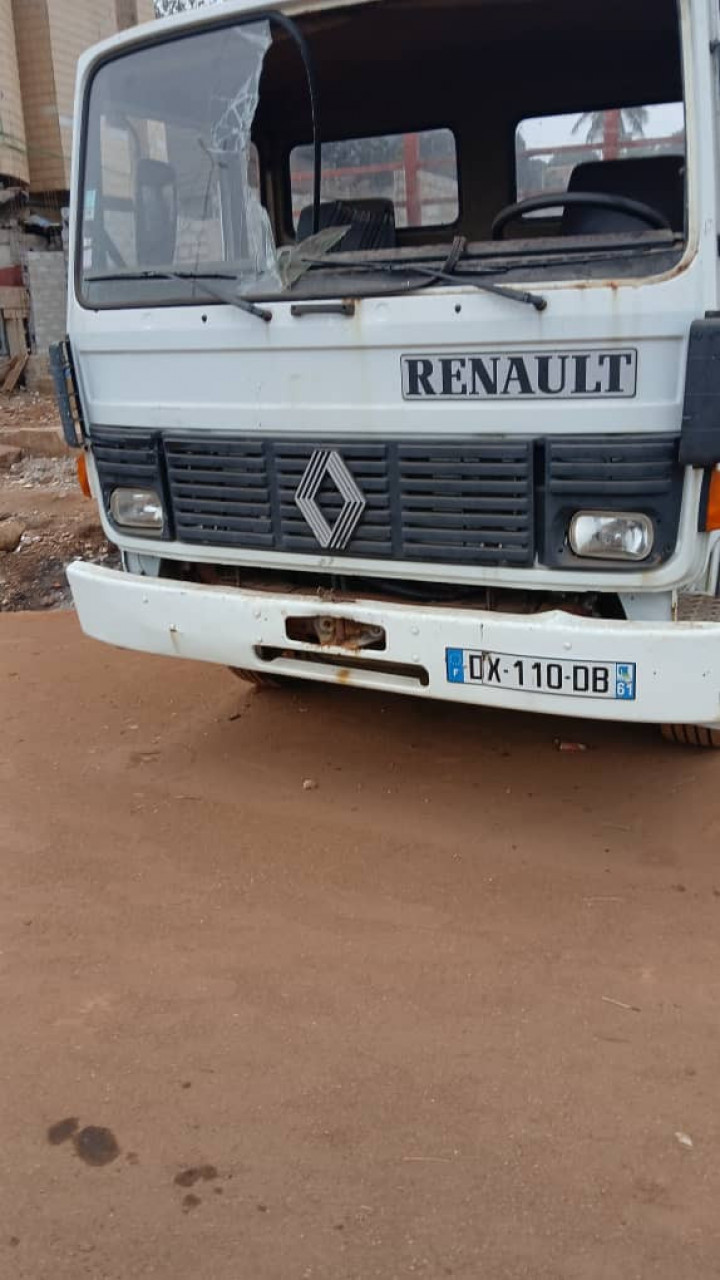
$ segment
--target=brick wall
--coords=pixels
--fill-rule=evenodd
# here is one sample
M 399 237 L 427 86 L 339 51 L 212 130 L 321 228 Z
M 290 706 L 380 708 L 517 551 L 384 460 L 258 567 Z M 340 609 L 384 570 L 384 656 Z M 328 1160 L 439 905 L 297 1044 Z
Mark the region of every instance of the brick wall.
M 66 332 L 66 262 L 63 252 L 28 251 L 26 259 L 27 283 L 30 297 L 31 323 L 38 355 L 46 356 L 49 345 L 63 337 Z
M 50 39 L 55 82 L 57 115 L 60 132 L 65 178 L 63 187 L 69 187 L 72 144 L 75 83 L 78 57 L 86 48 L 118 32 L 114 0 L 52 0 L 49 6 L 50 22 Z

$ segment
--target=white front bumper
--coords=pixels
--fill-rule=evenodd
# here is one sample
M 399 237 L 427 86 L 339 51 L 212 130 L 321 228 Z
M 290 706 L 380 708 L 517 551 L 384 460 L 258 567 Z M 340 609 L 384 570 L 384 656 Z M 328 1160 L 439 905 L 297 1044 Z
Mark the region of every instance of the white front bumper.
M 81 625 L 91 637 L 125 648 L 255 670 L 480 705 L 605 720 L 720 725 L 720 623 L 642 623 L 588 619 L 557 611 L 529 617 L 455 608 L 430 608 L 365 600 L 331 603 L 309 595 L 286 595 L 186 584 L 137 576 L 76 562 L 67 571 Z M 448 648 L 531 656 L 538 659 L 637 664 L 637 696 L 635 701 L 605 701 L 562 694 L 536 693 L 449 682 L 446 657 Z M 387 650 L 381 652 L 322 649 L 324 660 L 335 659 L 330 666 L 312 665 L 303 655 L 319 652 L 317 646 L 289 641 L 286 632 L 286 620 L 319 615 L 347 618 L 387 631 Z M 257 650 L 278 650 L 284 655 L 268 663 Z M 405 671 L 387 670 L 388 665 L 405 667 Z M 359 656 L 363 669 L 351 665 Z

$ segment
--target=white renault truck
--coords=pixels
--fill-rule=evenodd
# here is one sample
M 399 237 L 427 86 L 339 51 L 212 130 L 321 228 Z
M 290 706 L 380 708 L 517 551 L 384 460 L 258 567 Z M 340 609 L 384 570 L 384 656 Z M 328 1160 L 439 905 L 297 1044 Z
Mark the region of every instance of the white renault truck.
M 231 0 L 127 32 L 89 51 L 79 68 L 72 198 L 68 339 L 52 353 L 65 428 L 122 562 L 117 570 L 77 562 L 68 572 L 84 632 L 117 646 L 227 665 L 259 682 L 303 678 L 484 706 L 660 725 L 680 742 L 720 746 L 720 7 L 717 0 Z

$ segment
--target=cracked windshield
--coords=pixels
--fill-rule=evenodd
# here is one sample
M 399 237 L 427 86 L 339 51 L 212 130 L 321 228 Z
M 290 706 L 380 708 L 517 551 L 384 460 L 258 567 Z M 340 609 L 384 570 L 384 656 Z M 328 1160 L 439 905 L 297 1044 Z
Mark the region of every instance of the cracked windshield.
M 95 77 L 91 93 L 85 163 L 82 275 L 89 302 L 101 298 L 114 285 L 113 298 L 121 299 L 131 280 L 135 296 L 138 277 L 174 272 L 181 276 L 225 275 L 276 289 L 279 285 L 271 226 L 259 198 L 257 164 L 250 134 L 256 109 L 263 61 L 271 39 L 268 24 L 260 23 L 216 31 L 146 49 L 103 65 Z
M 601 180 L 627 183 L 637 171 L 657 174 L 662 183 L 641 212 L 640 235 L 659 229 L 681 233 L 684 223 L 684 106 L 678 99 L 602 110 L 527 116 L 501 135 L 493 125 L 480 145 L 462 116 L 450 127 L 452 113 L 436 108 L 432 128 L 369 129 L 380 118 L 371 101 L 347 125 L 343 96 L 324 91 L 319 112 L 308 110 L 312 56 L 273 21 L 228 24 L 139 49 L 100 64 L 91 83 L 83 154 L 82 231 L 78 270 L 83 298 L 89 305 L 133 305 L 143 301 L 242 300 L 243 293 L 272 297 L 305 278 L 333 292 L 341 268 L 355 293 L 361 272 L 374 288 L 393 288 L 401 273 L 434 275 L 436 282 L 462 265 L 467 277 L 473 258 L 515 254 L 531 240 L 561 236 L 568 251 L 577 255 L 581 237 L 615 234 L 625 228 L 616 206 L 636 189 L 609 190 L 600 197 L 612 210 L 597 212 L 598 196 L 586 194 Z M 478 162 L 496 167 L 500 156 L 511 183 L 509 204 L 473 183 Z M 421 121 L 418 109 L 395 117 Z M 412 257 L 422 245 L 428 248 L 424 260 Z M 321 155 L 319 187 L 316 181 L 316 155 Z M 539 308 L 542 298 L 524 296 Z

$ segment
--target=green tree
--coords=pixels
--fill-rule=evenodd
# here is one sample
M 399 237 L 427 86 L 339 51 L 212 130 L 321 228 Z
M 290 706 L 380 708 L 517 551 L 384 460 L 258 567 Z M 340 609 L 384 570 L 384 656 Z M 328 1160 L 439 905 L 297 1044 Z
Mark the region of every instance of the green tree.
M 587 112 L 581 115 L 573 128 L 573 134 L 577 135 L 584 132 L 584 142 L 591 145 L 600 145 L 605 139 L 609 129 L 616 127 L 619 142 L 643 137 L 648 118 L 648 110 L 644 107 L 632 107 L 618 110 Z
M 573 128 L 573 134 L 577 135 L 584 132 L 585 145 L 600 147 L 604 160 L 615 160 L 620 156 L 623 146 L 633 140 L 643 138 L 649 111 L 644 107 L 627 108 L 583 113 L 579 118 Z

